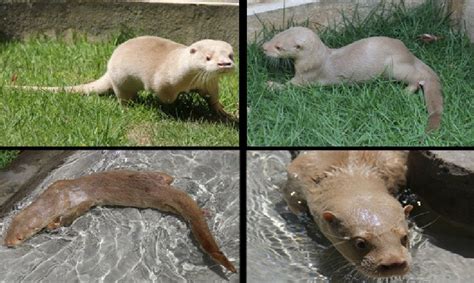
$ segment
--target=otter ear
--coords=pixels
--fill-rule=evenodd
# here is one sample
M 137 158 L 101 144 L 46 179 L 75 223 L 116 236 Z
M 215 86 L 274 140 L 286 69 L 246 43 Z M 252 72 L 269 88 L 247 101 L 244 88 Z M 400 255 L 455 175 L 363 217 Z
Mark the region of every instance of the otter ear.
M 191 48 L 190 50 L 190 54 L 193 54 L 197 52 L 197 49 L 195 48 Z
M 406 205 L 403 209 L 406 217 L 408 217 L 413 208 L 413 206 L 411 205 Z
M 336 219 L 336 217 L 332 212 L 328 211 L 324 211 L 322 214 L 323 219 L 329 223 L 333 223 Z

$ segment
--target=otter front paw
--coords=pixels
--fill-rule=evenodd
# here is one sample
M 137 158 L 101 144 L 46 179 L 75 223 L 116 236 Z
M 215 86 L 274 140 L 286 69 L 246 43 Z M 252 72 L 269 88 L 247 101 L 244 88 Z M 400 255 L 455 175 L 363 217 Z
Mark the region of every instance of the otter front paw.
M 217 103 L 210 103 L 210 105 L 215 112 L 218 116 L 221 121 L 227 123 L 238 123 L 239 121 L 238 117 L 236 117 L 232 115 L 225 111 L 223 105 L 219 102 L 215 102 Z

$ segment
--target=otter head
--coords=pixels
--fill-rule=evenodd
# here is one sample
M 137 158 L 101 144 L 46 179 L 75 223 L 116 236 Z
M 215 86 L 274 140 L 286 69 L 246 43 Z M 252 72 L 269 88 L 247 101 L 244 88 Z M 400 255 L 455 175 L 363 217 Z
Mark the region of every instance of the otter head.
M 194 43 L 187 48 L 192 60 L 190 60 L 192 67 L 199 71 L 204 71 L 209 74 L 214 74 L 216 75 L 233 71 L 235 66 L 232 46 L 226 42 L 206 39 Z
M 56 195 L 47 190 L 46 193 L 36 200 L 29 206 L 24 209 L 15 216 L 10 224 L 4 239 L 4 245 L 11 247 L 17 246 L 46 227 L 56 227 L 55 222 L 59 220 L 60 211 L 62 207 L 61 203 Z
M 40 211 L 36 211 L 32 209 L 25 209 L 15 216 L 10 225 L 5 237 L 4 241 L 4 245 L 11 247 L 17 246 L 25 241 L 48 225 L 47 221 L 44 221 L 41 217 Z
M 398 201 L 388 193 L 384 183 L 381 179 L 361 178 L 350 178 L 338 184 L 348 186 L 354 193 L 328 203 L 327 208 L 320 213 L 320 220 L 322 231 L 329 240 L 334 244 L 335 248 L 363 274 L 369 277 L 381 277 L 402 276 L 408 272 L 411 262 L 409 250 L 408 224 L 406 219 L 413 207 L 409 205 L 402 207 Z
M 262 48 L 263 48 L 265 54 L 270 57 L 296 59 L 304 57 L 306 53 L 311 51 L 319 47 L 322 43 L 319 38 L 314 32 L 307 28 L 301 27 L 294 27 L 277 34 L 269 41 L 263 44 Z

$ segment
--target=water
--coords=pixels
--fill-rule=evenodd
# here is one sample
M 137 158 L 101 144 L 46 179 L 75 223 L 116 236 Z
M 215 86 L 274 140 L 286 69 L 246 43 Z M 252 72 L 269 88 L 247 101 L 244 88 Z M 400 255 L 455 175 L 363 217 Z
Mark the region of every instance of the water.
M 338 253 L 322 235 L 312 220 L 308 218 L 299 218 L 289 212 L 287 206 L 282 200 L 282 196 L 278 189 L 286 182 L 286 167 L 291 159 L 288 151 L 248 151 L 247 156 L 247 242 L 248 282 L 327 282 L 370 281 L 355 272 L 353 267 Z M 389 282 L 474 282 L 474 240 L 455 235 L 428 235 L 415 225 L 410 230 L 410 240 L 412 247 L 413 262 L 411 271 L 402 280 L 394 279 Z
M 14 250 L 0 245 L 0 280 L 7 282 L 140 282 L 146 281 L 165 282 L 183 282 L 189 280 L 211 282 L 239 282 L 239 275 L 222 271 L 198 246 L 185 222 L 173 215 L 150 209 L 96 207 L 76 220 L 70 227 L 63 227 L 53 233 L 41 232 Z M 239 155 L 239 151 L 80 151 L 71 156 L 65 164 L 55 170 L 36 188 L 32 194 L 19 203 L 17 210 L 25 207 L 50 184 L 56 180 L 74 178 L 96 172 L 122 168 L 140 170 L 155 170 L 165 172 L 175 177 L 174 186 L 188 192 L 210 215 L 207 219 L 211 231 L 222 250 L 238 269 L 239 263 Z M 3 236 L 13 215 L 9 214 L 0 221 Z

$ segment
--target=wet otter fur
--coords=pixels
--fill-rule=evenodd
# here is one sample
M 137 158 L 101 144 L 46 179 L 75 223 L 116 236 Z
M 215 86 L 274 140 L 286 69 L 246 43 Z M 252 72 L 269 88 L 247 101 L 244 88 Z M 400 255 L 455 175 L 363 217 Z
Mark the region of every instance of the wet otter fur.
M 406 181 L 406 153 L 397 151 L 308 151 L 301 154 L 294 159 L 288 167 L 288 180 L 284 190 L 284 197 L 293 212 L 298 213 L 308 209 L 313 218 L 323 234 L 331 241 L 336 249 L 363 274 L 370 277 L 381 277 L 402 276 L 408 272 L 411 264 L 411 257 L 409 251 L 407 217 L 413 207 L 409 205 L 403 207 L 393 196 Z
M 443 110 L 443 100 L 440 81 L 436 73 L 427 65 L 412 54 L 400 40 L 387 37 L 371 37 L 359 40 L 341 48 L 337 49 L 328 48 L 312 30 L 304 27 L 293 27 L 274 36 L 270 41 L 265 43 L 262 48 L 267 56 L 279 58 L 289 58 L 294 59 L 295 75 L 290 81 L 291 84 L 298 85 L 316 84 L 327 85 L 339 84 L 345 82 L 353 82 L 366 81 L 381 75 L 408 84 L 407 91 L 415 93 L 422 85 L 429 116 L 426 130 L 427 132 L 438 129 L 441 123 L 441 117 Z M 281 87 L 281 85 L 273 82 L 268 82 L 272 86 Z
M 189 225 L 195 238 L 200 245 L 201 249 L 207 253 L 214 261 L 222 265 L 230 271 L 235 273 L 236 269 L 233 265 L 220 250 L 208 227 L 202 211 L 194 200 L 186 193 L 171 186 L 173 179 L 170 175 L 158 172 L 138 172 L 126 170 L 117 170 L 97 173 L 70 180 L 62 180 L 54 182 L 35 200 L 31 204 L 15 215 L 6 233 L 4 244 L 9 247 L 17 246 L 43 229 L 52 230 L 62 226 L 68 226 L 78 217 L 82 215 L 95 206 L 105 205 L 135 207 L 140 208 L 153 208 L 178 215 L 184 219 Z

